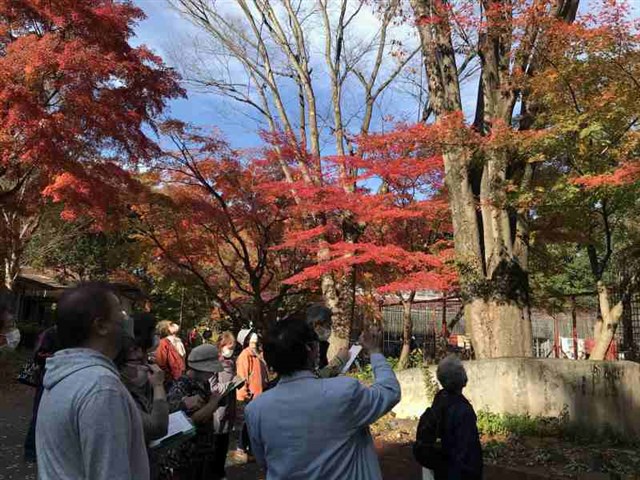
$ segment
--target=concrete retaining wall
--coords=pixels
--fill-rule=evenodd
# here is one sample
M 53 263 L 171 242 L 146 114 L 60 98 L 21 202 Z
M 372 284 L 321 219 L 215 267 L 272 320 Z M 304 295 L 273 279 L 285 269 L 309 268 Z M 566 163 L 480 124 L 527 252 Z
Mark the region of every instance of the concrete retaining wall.
M 557 417 L 566 409 L 572 422 L 599 428 L 608 426 L 623 434 L 640 437 L 640 364 L 629 362 L 608 362 L 543 359 L 504 358 L 464 362 L 469 381 L 464 393 L 476 410 L 485 409 L 495 413 L 529 414 L 533 416 Z M 402 400 L 393 411 L 401 418 L 419 417 L 430 403 L 425 384 L 425 376 L 422 369 L 410 369 L 399 373 L 398 377 L 402 388 Z M 434 380 L 436 367 L 430 367 Z

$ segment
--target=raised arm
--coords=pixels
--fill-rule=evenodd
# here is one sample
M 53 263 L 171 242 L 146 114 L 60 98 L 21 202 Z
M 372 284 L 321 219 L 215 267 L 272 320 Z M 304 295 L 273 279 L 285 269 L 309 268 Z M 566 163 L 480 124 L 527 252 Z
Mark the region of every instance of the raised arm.
M 380 346 L 381 340 L 381 332 L 375 327 L 361 336 L 360 342 L 370 353 L 372 366 L 374 374 L 374 384 L 369 387 L 358 384 L 351 397 L 351 408 L 354 427 L 363 427 L 371 424 L 388 412 L 400 401 L 401 395 L 400 386 L 392 369 L 382 354 Z

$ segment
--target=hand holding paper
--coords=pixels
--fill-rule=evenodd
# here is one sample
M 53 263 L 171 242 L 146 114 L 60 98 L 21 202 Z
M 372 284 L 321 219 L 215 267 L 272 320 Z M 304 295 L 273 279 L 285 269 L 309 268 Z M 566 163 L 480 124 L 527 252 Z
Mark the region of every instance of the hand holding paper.
M 363 347 L 359 345 L 353 345 L 349 350 L 349 358 L 343 367 L 341 371 L 342 375 L 348 372 L 358 355 L 361 351 Z

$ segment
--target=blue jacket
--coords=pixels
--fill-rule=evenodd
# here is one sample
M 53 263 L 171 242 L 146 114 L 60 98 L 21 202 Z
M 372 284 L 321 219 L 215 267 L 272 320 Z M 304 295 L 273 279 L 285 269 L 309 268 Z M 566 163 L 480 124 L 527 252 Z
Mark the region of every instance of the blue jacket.
M 321 379 L 309 371 L 303 371 L 281 378 L 277 386 L 261 395 L 248 405 L 246 412 L 246 420 L 253 452 L 259 464 L 267 470 L 267 480 L 377 480 L 382 478 L 378 460 L 368 426 L 392 409 L 400 401 L 400 386 L 391 368 L 381 354 L 375 354 L 370 357 L 376 381 L 371 387 L 365 387 L 355 379 L 348 377 Z

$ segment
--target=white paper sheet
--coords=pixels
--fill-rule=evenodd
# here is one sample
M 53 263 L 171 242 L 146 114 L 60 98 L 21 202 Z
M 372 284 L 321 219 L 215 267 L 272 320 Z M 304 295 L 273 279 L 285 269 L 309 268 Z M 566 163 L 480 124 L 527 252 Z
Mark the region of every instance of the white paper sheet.
M 185 433 L 185 434 L 193 431 L 195 427 L 183 411 L 178 411 L 169 415 L 168 432 L 166 436 L 152 442 L 148 445 L 152 448 L 159 446 L 163 441 L 178 434 Z
M 349 358 L 346 363 L 343 367 L 341 371 L 342 375 L 348 372 L 352 365 L 355 360 L 362 349 L 362 346 L 358 345 L 354 345 L 350 348 L 349 353 Z
M 422 470 L 422 479 L 425 480 L 435 480 L 435 478 L 433 470 L 432 470 L 424 468 Z

